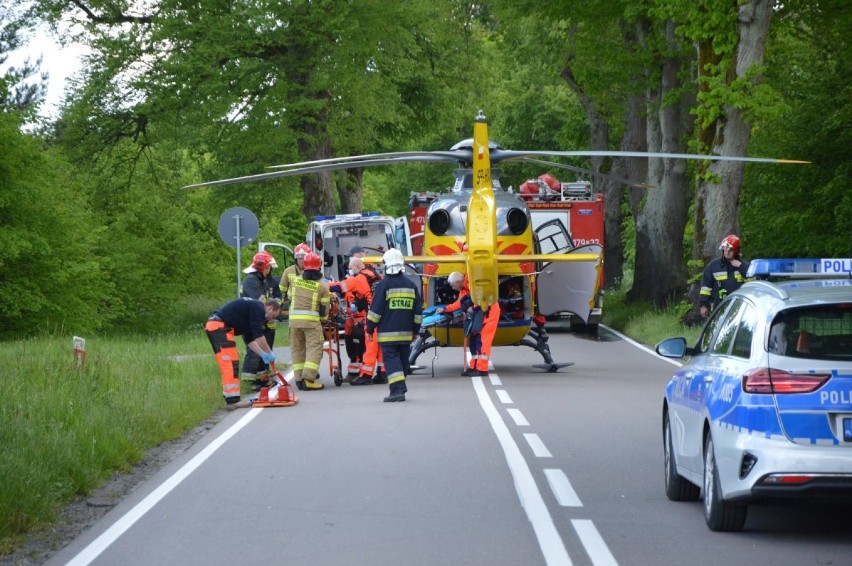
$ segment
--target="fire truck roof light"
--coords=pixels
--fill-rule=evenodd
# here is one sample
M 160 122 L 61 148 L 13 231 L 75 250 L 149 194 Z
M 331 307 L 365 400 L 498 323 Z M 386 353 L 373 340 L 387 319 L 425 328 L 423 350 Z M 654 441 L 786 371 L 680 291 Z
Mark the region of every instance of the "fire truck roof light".
M 756 259 L 751 262 L 746 276 L 759 278 L 774 277 L 801 278 L 852 277 L 852 258 L 810 258 L 806 259 Z

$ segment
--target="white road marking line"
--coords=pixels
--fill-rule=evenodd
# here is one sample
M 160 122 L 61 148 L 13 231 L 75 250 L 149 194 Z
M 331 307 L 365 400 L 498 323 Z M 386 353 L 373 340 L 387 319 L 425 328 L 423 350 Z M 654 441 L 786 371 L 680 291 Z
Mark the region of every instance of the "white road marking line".
M 617 566 L 617 562 L 591 520 L 584 520 L 574 519 L 572 523 L 587 553 L 595 566 Z
M 562 469 L 543 469 L 549 484 L 560 506 L 565 507 L 582 507 L 583 505 Z
M 512 401 L 510 396 L 509 395 L 506 391 L 501 389 L 502 390 L 496 390 L 497 397 L 498 397 L 502 404 L 513 404 L 513 401 Z
M 529 426 L 530 423 L 527 421 L 519 409 L 513 408 L 509 408 L 507 411 L 514 421 L 517 426 Z
M 502 383 L 499 377 L 495 374 L 490 372 L 489 374 L 489 378 L 492 385 L 496 386 L 500 386 L 503 384 Z
M 536 457 L 545 458 L 550 458 L 552 455 L 538 435 L 534 433 L 525 433 L 524 436 L 533 452 Z
M 472 382 L 480 404 L 493 429 L 504 452 L 514 483 L 520 501 L 534 530 L 547 565 L 552 566 L 570 566 L 572 563 L 561 537 L 538 489 L 529 467 L 487 391 L 481 378 L 473 378 Z
M 610 332 L 614 334 L 623 340 L 648 353 L 652 355 L 656 358 L 670 363 L 681 368 L 683 364 L 673 359 L 667 358 L 660 356 L 653 350 L 639 343 L 615 330 L 604 325 L 600 325 Z
M 259 408 L 251 410 L 165 481 L 156 489 L 120 518 L 108 529 L 86 547 L 66 564 L 66 566 L 84 566 L 89 564 L 94 560 L 124 533 L 211 456 L 232 437 L 259 415 L 263 409 Z M 289 378 L 293 375 L 291 370 L 285 378 Z

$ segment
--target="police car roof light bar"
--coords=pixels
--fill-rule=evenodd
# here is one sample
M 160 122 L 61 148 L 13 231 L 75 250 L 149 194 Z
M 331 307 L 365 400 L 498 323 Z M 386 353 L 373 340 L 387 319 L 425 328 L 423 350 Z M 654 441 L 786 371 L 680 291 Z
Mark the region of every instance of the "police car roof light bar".
M 747 277 L 763 279 L 770 277 L 799 278 L 848 278 L 852 279 L 852 258 L 809 258 L 805 259 L 754 259 L 750 264 Z

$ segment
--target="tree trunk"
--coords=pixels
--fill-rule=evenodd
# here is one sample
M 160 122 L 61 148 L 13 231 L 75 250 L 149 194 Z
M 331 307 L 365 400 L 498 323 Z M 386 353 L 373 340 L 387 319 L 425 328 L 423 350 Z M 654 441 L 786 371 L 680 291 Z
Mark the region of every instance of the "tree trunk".
M 645 200 L 637 203 L 637 198 L 631 199 L 636 227 L 636 258 L 634 282 L 627 296 L 629 301 L 650 301 L 657 306 L 663 306 L 683 293 L 686 276 L 683 241 L 690 199 L 690 184 L 685 161 L 677 159 L 651 158 L 648 162 L 648 182 L 658 188 L 647 189 Z M 648 151 L 685 153 L 692 119 L 689 112 L 695 99 L 681 95 L 676 102 L 667 102 L 668 97 L 683 87 L 679 74 L 684 65 L 683 57 L 667 57 L 661 60 L 660 87 L 650 89 L 648 95 L 648 113 L 657 119 L 648 119 Z M 666 21 L 666 39 L 676 53 L 674 24 Z
M 700 181 L 697 188 L 696 225 L 694 248 L 694 257 L 704 263 L 719 254 L 718 245 L 727 234 L 739 232 L 738 208 L 742 185 L 744 164 L 740 162 L 727 162 L 719 161 L 712 164 L 709 169 L 717 176 L 719 182 Z M 734 54 L 734 72 L 729 74 L 728 83 L 745 75 L 753 65 L 762 63 L 771 19 L 774 2 L 767 0 L 753 0 L 738 6 L 738 27 L 739 41 Z M 713 153 L 725 156 L 741 156 L 745 154 L 750 138 L 750 127 L 745 121 L 742 111 L 730 105 L 725 105 L 723 115 L 711 125 L 702 137 L 710 142 Z M 705 45 L 703 49 L 712 49 L 712 45 Z M 760 78 L 754 78 L 751 83 L 756 84 Z
M 362 212 L 362 195 L 363 187 L 362 183 L 363 173 L 363 168 L 346 170 L 344 175 L 337 185 L 337 190 L 340 203 L 341 214 L 354 213 L 358 213 Z
M 616 285 L 623 275 L 623 267 L 624 255 L 621 226 L 622 222 L 621 204 L 624 190 L 623 186 L 605 178 L 599 177 L 595 180 L 596 185 L 595 190 L 604 194 L 604 274 L 605 278 L 604 287 L 611 287 Z M 589 125 L 590 149 L 600 151 L 609 150 L 609 126 L 607 120 L 598 110 L 595 102 L 576 81 L 570 66 L 566 66 L 561 73 L 562 77 L 577 96 L 587 114 Z M 604 173 L 610 173 L 614 161 L 608 157 L 594 156 L 590 158 L 593 170 Z
M 306 217 L 310 222 L 316 215 L 328 215 L 335 214 L 335 205 L 333 195 L 333 180 L 331 172 L 327 171 L 318 173 L 300 176 L 300 183 L 303 193 L 303 211 Z M 319 120 L 305 121 L 302 128 L 302 134 L 297 143 L 300 156 L 305 161 L 325 159 L 332 157 L 331 144 L 326 130 L 324 121 Z

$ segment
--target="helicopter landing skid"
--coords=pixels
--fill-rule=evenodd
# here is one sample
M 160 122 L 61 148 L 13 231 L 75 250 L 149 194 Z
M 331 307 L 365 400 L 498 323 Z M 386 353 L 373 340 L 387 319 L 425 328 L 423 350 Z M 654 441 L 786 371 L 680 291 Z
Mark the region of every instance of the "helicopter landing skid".
M 548 372 L 553 373 L 557 372 L 561 368 L 566 367 L 574 365 L 574 362 L 570 362 L 566 363 L 562 363 L 540 364 L 533 364 L 532 368 L 543 369 Z

